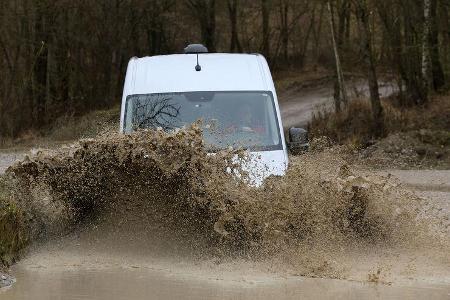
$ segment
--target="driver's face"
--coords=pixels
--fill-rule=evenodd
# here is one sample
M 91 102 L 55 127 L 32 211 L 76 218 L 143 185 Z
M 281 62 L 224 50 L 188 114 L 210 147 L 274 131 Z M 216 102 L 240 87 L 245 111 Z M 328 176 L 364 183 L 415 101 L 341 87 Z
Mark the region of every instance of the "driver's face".
M 240 117 L 243 122 L 250 122 L 252 118 L 251 108 L 248 106 L 244 106 L 241 110 L 239 115 Z

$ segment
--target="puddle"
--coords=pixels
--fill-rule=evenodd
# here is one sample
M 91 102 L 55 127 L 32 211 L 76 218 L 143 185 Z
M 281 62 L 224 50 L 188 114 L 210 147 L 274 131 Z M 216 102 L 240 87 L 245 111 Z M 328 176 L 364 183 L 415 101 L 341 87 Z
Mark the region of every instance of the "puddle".
M 328 279 L 300 278 L 245 279 L 241 278 L 237 281 L 220 279 L 220 273 L 216 277 L 196 279 L 184 276 L 162 273 L 157 271 L 136 269 L 80 270 L 65 271 L 61 270 L 24 270 L 18 267 L 13 270 L 18 282 L 12 287 L 0 293 L 0 298 L 4 300 L 31 299 L 37 300 L 58 299 L 72 300 L 93 299 L 228 299 L 377 299 L 448 299 L 450 295 L 450 288 L 443 286 L 409 285 L 401 286 L 354 282 Z
M 425 202 L 387 177 L 363 175 L 351 169 L 334 149 L 292 158 L 290 168 L 283 178 L 270 178 L 261 189 L 251 188 L 224 171 L 233 153 L 218 153 L 214 156 L 208 156 L 195 127 L 189 130 L 166 134 L 162 132 L 138 132 L 127 136 L 113 134 L 90 140 L 57 151 L 40 153 L 9 169 L 12 194 L 30 218 L 30 235 L 37 240 L 47 240 L 43 247 L 33 250 L 11 270 L 18 282 L 0 294 L 1 299 L 298 299 L 398 299 L 449 298 L 449 229 L 441 215 L 430 213 Z

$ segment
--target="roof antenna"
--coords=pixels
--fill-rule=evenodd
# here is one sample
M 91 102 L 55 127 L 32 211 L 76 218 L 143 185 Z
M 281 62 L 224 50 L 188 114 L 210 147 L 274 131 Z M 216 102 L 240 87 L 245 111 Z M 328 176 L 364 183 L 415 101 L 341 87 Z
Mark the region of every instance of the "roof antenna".
M 208 50 L 204 45 L 200 44 L 191 44 L 184 48 L 184 53 L 187 54 L 196 54 L 197 56 L 197 63 L 195 67 L 196 72 L 201 71 L 202 68 L 199 64 L 199 54 L 204 53 L 208 53 Z
M 196 56 L 197 54 L 197 65 L 195 67 L 196 72 L 197 71 L 201 71 L 201 65 L 200 67 L 198 59 L 199 55 L 197 52 Z

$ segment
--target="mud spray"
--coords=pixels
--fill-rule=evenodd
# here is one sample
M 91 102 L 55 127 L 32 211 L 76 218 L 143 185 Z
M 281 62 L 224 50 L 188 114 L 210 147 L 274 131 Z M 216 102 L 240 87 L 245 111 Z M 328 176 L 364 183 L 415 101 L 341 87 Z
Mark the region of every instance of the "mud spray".
M 448 223 L 429 214 L 430 207 L 417 197 L 403 189 L 389 177 L 362 177 L 344 162 L 339 149 L 331 149 L 291 158 L 291 165 L 286 176 L 269 178 L 261 188 L 251 187 L 223 170 L 240 167 L 231 164 L 233 155 L 246 155 L 228 150 L 208 156 L 198 127 L 171 133 L 160 131 L 141 131 L 129 135 L 103 134 L 95 139 L 86 139 L 56 151 L 42 151 L 9 168 L 7 174 L 15 198 L 27 213 L 31 236 L 37 240 L 78 231 L 91 231 L 120 243 L 125 247 L 138 247 L 129 240 L 138 240 L 140 247 L 151 248 L 156 244 L 164 251 L 204 259 L 214 258 L 218 261 L 240 259 L 256 262 L 272 272 L 293 275 L 390 282 L 398 276 L 413 278 L 447 271 L 450 264 Z M 416 272 L 421 268 L 429 269 L 426 273 Z

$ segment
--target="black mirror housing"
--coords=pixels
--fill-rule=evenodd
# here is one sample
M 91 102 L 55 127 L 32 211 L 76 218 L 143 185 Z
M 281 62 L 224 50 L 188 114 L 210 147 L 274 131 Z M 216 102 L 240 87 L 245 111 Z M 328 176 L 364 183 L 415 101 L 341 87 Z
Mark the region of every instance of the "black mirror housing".
M 289 142 L 288 146 L 290 151 L 294 154 L 301 153 L 307 151 L 309 148 L 309 142 L 308 131 L 303 128 L 290 127 L 289 132 Z

